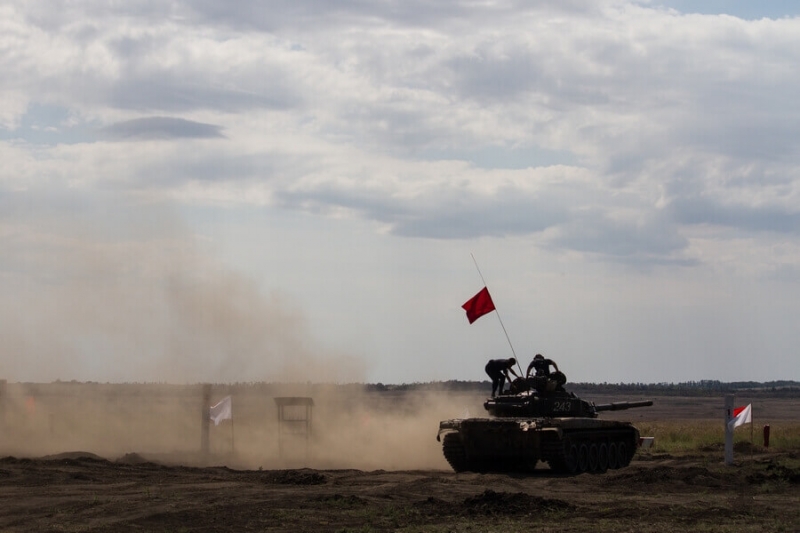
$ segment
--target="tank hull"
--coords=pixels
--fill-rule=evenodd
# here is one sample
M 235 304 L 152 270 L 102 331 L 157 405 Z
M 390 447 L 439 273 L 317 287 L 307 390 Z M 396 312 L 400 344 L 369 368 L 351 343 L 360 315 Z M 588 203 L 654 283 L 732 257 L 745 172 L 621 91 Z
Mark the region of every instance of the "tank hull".
M 541 462 L 546 462 L 556 472 L 567 474 L 590 472 L 602 473 L 609 469 L 623 468 L 630 463 L 639 441 L 639 430 L 627 422 L 600 420 L 593 418 L 557 418 L 497 417 L 486 418 L 453 419 L 440 422 L 438 439 L 443 442 L 443 453 L 448 462 L 455 471 L 490 472 L 530 472 Z

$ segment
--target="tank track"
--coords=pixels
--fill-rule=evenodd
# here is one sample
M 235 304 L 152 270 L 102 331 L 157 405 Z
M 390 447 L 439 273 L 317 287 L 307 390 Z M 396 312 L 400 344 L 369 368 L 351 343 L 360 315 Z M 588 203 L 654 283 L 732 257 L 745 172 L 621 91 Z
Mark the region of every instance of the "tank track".
M 609 469 L 617 469 L 627 467 L 630 463 L 636 450 L 634 440 L 636 435 L 629 431 L 614 431 L 601 434 L 593 432 L 584 432 L 566 433 L 562 439 L 550 438 L 542 442 L 542 459 L 548 463 L 551 469 L 557 472 L 574 475 L 586 472 L 602 473 Z
M 443 443 L 443 451 L 445 458 L 455 472 L 465 472 L 468 468 L 468 462 L 464 445 L 459 434 L 455 432 L 444 434 Z

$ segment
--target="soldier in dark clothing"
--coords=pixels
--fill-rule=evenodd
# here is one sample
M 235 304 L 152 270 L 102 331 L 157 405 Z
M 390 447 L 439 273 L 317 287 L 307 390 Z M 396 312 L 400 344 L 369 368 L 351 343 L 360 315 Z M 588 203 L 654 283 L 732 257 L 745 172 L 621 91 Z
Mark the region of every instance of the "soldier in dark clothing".
M 542 354 L 537 354 L 529 365 L 526 372 L 526 378 L 531 377 L 531 370 L 535 370 L 535 376 L 550 376 L 550 366 L 554 367 L 557 373 L 559 370 L 557 365 L 553 360 L 545 358 Z
M 566 377 L 559 369 L 557 365 L 553 360 L 546 358 L 540 354 L 537 354 L 529 365 L 526 372 L 526 377 L 535 389 L 540 392 L 564 391 L 563 386 L 567 381 Z M 531 379 L 531 370 L 535 371 L 534 375 Z M 551 365 L 555 370 L 551 373 L 550 369 Z
M 485 369 L 486 372 L 492 380 L 492 397 L 495 397 L 496 393 L 503 394 L 503 388 L 506 380 L 511 381 L 509 373 L 513 374 L 515 378 L 519 378 L 513 368 L 516 363 L 516 358 L 510 358 L 508 359 L 495 359 L 491 360 L 486 364 Z

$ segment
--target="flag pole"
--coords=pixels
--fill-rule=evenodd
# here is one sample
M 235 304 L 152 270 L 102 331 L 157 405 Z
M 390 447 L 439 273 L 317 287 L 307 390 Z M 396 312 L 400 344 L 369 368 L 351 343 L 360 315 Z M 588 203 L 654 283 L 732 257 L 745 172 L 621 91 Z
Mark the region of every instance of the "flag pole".
M 522 373 L 521 366 L 517 357 L 509 336 L 500 316 L 499 311 L 495 304 L 495 312 L 506 337 L 510 347 L 513 355 L 516 361 L 521 375 Z M 471 256 L 481 279 L 484 285 L 488 290 L 488 285 L 487 285 L 474 256 L 471 252 L 470 254 Z
M 753 459 L 754 435 L 754 423 L 752 413 L 752 404 L 750 404 L 751 406 L 751 444 L 750 449 L 751 463 Z

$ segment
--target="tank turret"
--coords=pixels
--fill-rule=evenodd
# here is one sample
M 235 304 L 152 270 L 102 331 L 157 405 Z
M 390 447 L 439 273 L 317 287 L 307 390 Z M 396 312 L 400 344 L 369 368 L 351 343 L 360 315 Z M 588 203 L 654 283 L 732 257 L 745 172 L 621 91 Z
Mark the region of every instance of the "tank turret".
M 444 456 L 455 471 L 470 471 L 481 472 L 504 471 L 518 472 L 534 470 L 539 462 L 546 462 L 554 471 L 570 474 L 597 472 L 626 467 L 630 462 L 639 444 L 639 430 L 628 422 L 597 419 L 599 413 L 651 406 L 653 401 L 626 401 L 598 404 L 582 399 L 562 388 L 565 379 L 558 384 L 515 380 L 512 386 L 513 393 L 487 399 L 484 406 L 490 416 L 486 418 L 452 419 L 441 422 L 437 439 L 442 441 Z
M 650 400 L 631 402 L 618 402 L 597 405 L 577 397 L 573 394 L 565 391 L 543 392 L 526 391 L 521 393 L 512 395 L 503 395 L 489 399 L 484 403 L 484 407 L 491 416 L 502 417 L 571 417 L 596 418 L 601 411 L 615 411 L 650 406 L 654 403 Z

